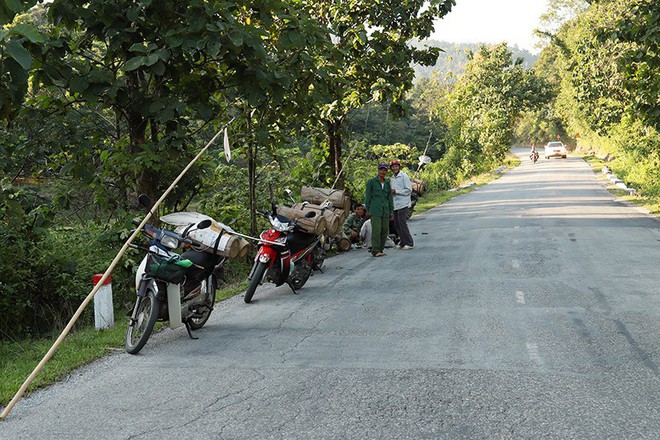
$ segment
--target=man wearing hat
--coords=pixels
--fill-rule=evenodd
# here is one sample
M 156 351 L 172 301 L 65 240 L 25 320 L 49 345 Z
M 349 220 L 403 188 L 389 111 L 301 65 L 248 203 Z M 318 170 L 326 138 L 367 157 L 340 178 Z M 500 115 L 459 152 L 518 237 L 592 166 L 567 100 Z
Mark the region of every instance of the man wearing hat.
M 394 207 L 392 189 L 390 184 L 390 180 L 386 178 L 388 167 L 386 163 L 380 163 L 378 166 L 378 175 L 368 180 L 366 184 L 365 204 L 366 208 L 370 215 L 372 232 L 371 239 L 371 249 L 372 255 L 379 257 L 387 255 L 383 252 L 389 229 L 389 222 L 393 217 Z
M 400 239 L 399 243 L 400 249 L 406 250 L 413 249 L 414 245 L 413 239 L 408 227 L 407 223 L 409 211 L 411 204 L 412 184 L 410 179 L 406 173 L 400 170 L 400 161 L 396 159 L 390 162 L 390 167 L 392 171 L 393 175 L 391 182 L 394 204 L 394 224 L 396 232 Z

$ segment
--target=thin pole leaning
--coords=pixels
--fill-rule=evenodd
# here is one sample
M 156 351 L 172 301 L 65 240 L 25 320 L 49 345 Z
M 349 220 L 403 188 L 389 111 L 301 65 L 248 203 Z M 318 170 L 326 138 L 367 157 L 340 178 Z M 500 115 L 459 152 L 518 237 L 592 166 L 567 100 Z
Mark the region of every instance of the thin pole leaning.
M 427 151 L 429 147 L 431 139 L 433 134 L 432 131 L 429 133 L 429 137 L 426 144 L 425 149 L 423 153 L 423 156 L 426 156 Z M 417 169 L 414 174 L 413 177 L 413 179 L 415 179 L 422 166 L 422 165 L 421 161 L 418 165 Z
M 337 175 L 335 180 L 332 185 L 331 189 L 335 189 L 335 187 L 339 179 L 342 174 L 347 163 L 350 160 L 357 145 L 357 143 L 355 143 L 352 148 L 349 154 L 349 155 L 344 162 L 343 161 L 342 167 Z
M 55 353 L 78 319 L 86 307 L 106 280 L 110 275 L 112 271 L 140 231 L 151 217 L 153 212 L 160 205 L 197 160 L 201 157 L 217 138 L 229 125 L 234 120 L 232 119 L 215 134 L 215 135 L 206 145 L 188 164 L 153 206 L 144 218 L 140 224 L 126 241 L 101 278 L 81 304 L 55 342 L 14 396 L 0 416 L 0 421 L 4 421 L 15 405 L 21 398 L 34 379 L 43 368 L 48 361 Z

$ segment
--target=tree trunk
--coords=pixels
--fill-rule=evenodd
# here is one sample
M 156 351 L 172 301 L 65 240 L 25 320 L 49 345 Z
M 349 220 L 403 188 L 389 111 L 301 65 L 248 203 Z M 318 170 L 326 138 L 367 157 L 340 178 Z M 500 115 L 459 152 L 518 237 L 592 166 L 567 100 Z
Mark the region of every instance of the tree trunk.
M 248 165 L 248 172 L 249 186 L 248 190 L 249 196 L 250 220 L 250 235 L 254 237 L 257 235 L 256 198 L 256 157 L 257 149 L 253 139 L 252 126 L 249 111 L 246 118 L 247 124 L 247 143 Z
M 146 137 L 148 122 L 139 112 L 130 107 L 128 107 L 126 114 L 129 138 L 128 152 L 130 156 L 137 156 L 143 152 L 143 146 L 146 142 Z M 134 173 L 135 184 L 137 195 L 142 194 L 146 194 L 151 200 L 153 204 L 160 196 L 156 193 L 156 174 L 151 170 L 145 167 L 140 166 Z M 139 84 L 140 80 L 136 72 L 128 75 L 128 92 L 130 100 L 135 100 L 140 86 Z
M 345 182 L 342 171 L 342 143 L 340 131 L 342 120 L 340 119 L 334 119 L 333 121 L 327 120 L 325 122 L 327 130 L 329 151 L 328 163 L 336 179 L 335 188 L 344 190 Z

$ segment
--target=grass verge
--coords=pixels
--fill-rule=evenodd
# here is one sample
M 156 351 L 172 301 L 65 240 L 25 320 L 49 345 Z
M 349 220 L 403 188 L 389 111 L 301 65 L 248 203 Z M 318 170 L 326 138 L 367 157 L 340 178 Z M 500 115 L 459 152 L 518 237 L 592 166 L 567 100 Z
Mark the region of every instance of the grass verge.
M 105 356 L 114 351 L 123 351 L 125 333 L 127 320 L 124 318 L 126 310 L 115 310 L 115 327 L 97 332 L 96 328 L 85 328 L 72 331 L 63 342 L 53 356 L 36 377 L 28 389 L 28 393 L 52 384 L 64 378 L 74 370 Z M 6 406 L 49 350 L 59 335 L 58 333 L 49 338 L 33 340 L 9 341 L 0 341 L 0 407 Z M 237 294 L 245 290 L 247 282 L 242 280 L 228 285 L 216 292 L 216 301 L 221 301 Z M 159 327 L 164 328 L 164 324 Z
M 611 184 L 607 178 L 602 172 L 603 167 L 607 162 L 592 155 L 588 155 L 581 158 L 591 165 L 593 171 L 601 180 L 607 184 L 606 189 L 612 194 L 628 202 L 633 205 L 647 209 L 651 213 L 655 215 L 660 215 L 660 197 L 645 196 L 637 195 L 631 195 L 626 191 Z

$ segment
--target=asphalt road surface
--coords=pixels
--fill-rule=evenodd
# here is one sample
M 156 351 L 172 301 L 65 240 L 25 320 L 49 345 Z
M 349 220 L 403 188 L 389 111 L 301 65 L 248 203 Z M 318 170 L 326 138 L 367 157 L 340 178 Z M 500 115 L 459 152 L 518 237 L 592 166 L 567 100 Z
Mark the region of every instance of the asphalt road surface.
M 417 242 L 414 251 L 387 250 L 388 256 L 374 259 L 366 250 L 355 250 L 328 260 L 326 273 L 314 275 L 297 296 L 287 286 L 258 288 L 252 304 L 245 304 L 240 295 L 220 304 L 206 327 L 196 333 L 199 339 L 190 341 L 184 329 L 166 330 L 154 336 L 138 356 L 119 353 L 74 373 L 68 380 L 20 401 L 0 428 L 1 439 L 419 439 L 658 438 L 660 434 L 660 224 L 653 218 L 612 198 L 583 160 L 573 157 L 530 162 L 522 150 L 523 164 L 494 182 L 413 218 L 409 224 Z

